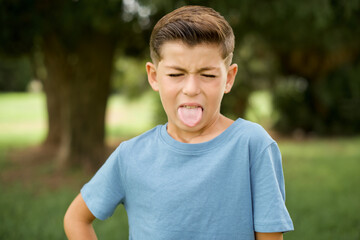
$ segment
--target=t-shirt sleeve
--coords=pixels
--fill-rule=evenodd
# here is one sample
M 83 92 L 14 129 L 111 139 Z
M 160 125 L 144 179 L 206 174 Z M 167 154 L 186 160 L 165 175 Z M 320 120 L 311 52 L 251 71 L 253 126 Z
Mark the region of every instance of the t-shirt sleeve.
M 289 214 L 285 205 L 285 192 L 284 179 L 281 160 L 281 155 L 277 144 L 274 142 L 262 151 L 251 165 L 251 181 L 254 222 L 254 230 L 257 232 L 285 232 L 294 230 L 293 224 Z
M 111 216 L 114 212 L 116 208 L 123 200 L 125 194 L 119 166 L 120 162 L 120 145 L 110 156 L 104 164 L 93 177 L 90 181 L 83 186 L 81 190 L 81 194 L 87 206 L 94 216 L 100 220 L 104 220 Z

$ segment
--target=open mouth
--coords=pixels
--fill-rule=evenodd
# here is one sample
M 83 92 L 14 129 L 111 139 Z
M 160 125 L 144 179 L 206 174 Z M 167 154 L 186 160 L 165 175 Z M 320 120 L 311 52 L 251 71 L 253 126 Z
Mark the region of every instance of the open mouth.
M 183 104 L 185 105 L 181 105 L 178 109 L 178 115 L 183 124 L 184 124 L 189 127 L 193 127 L 195 126 L 201 121 L 203 113 L 203 109 L 200 105 L 190 104 L 192 105 Z
M 187 109 L 194 109 L 200 107 L 198 106 L 191 106 L 183 105 L 185 106 L 181 106 Z

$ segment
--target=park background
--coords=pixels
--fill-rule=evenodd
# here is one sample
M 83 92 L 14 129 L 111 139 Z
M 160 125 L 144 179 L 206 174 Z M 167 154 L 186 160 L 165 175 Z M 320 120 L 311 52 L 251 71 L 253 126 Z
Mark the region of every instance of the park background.
M 0 0 L 0 239 L 65 239 L 61 221 L 66 209 L 81 187 L 119 143 L 166 121 L 157 94 L 150 91 L 146 79 L 145 64 L 149 59 L 148 42 L 152 27 L 165 13 L 185 4 L 210 6 L 221 12 L 233 27 L 236 38 L 234 61 L 240 66 L 234 89 L 224 98 L 222 112 L 233 119 L 241 117 L 260 123 L 278 142 L 283 155 L 283 163 L 286 185 L 286 202 L 296 230 L 285 234 L 285 239 L 350 240 L 360 239 L 360 55 L 360 0 L 306 0 L 302 1 L 282 0 L 165 1 L 125 0 L 52 1 L 42 0 L 17 1 Z M 120 206 L 111 219 L 93 223 L 100 239 L 128 239 L 126 211 Z

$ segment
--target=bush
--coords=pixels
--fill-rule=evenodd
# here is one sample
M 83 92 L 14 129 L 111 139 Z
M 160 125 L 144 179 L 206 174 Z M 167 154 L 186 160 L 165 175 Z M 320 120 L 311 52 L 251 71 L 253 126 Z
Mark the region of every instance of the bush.
M 28 85 L 32 77 L 31 67 L 29 62 L 27 58 L 24 57 L 22 58 L 11 59 L 7 58 L 0 58 L 0 92 L 8 92 L 12 91 L 13 92 L 26 91 Z
M 279 113 L 280 117 L 278 121 L 275 125 L 276 129 L 284 133 L 290 133 L 298 129 L 300 129 L 307 133 L 311 132 L 322 135 L 351 135 L 360 133 L 360 113 L 357 108 L 360 104 L 360 61 L 354 64 L 346 66 L 331 73 L 328 77 L 316 81 L 312 81 L 299 77 L 290 77 L 279 81 L 276 87 L 274 98 L 274 107 Z

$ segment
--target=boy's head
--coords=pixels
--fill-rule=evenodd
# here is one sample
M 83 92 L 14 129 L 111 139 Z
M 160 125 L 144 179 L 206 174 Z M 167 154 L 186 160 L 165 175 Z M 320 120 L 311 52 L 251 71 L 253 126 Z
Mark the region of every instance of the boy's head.
M 158 22 L 153 29 L 150 40 L 150 52 L 153 63 L 156 64 L 162 59 L 161 50 L 164 43 L 172 41 L 181 41 L 187 45 L 192 46 L 203 43 L 219 45 L 222 57 L 224 60 L 225 58 L 228 65 L 231 63 L 232 55 L 234 49 L 235 39 L 232 28 L 224 18 L 217 12 L 211 8 L 200 6 L 184 6 L 166 15 L 161 19 Z
M 187 6 L 178 9 L 168 14 L 159 21 L 154 28 L 150 42 L 151 55 L 153 63 L 147 62 L 146 67 L 149 82 L 153 90 L 159 92 L 160 98 L 168 119 L 167 131 L 173 138 L 185 142 L 198 142 L 205 141 L 210 136 L 216 135 L 227 127 L 230 120 L 220 114 L 220 106 L 224 93 L 230 92 L 234 82 L 237 71 L 237 64 L 231 64 L 234 47 L 234 35 L 232 29 L 223 17 L 211 8 L 196 6 Z

